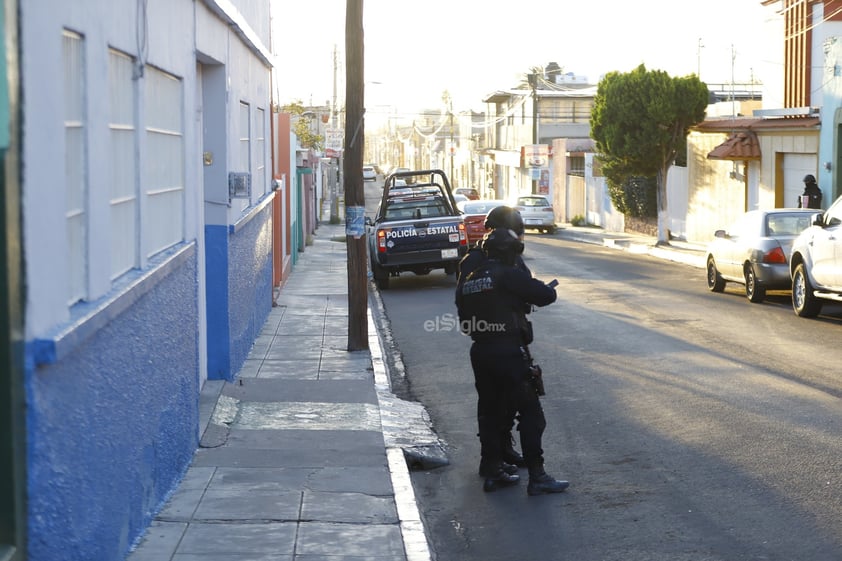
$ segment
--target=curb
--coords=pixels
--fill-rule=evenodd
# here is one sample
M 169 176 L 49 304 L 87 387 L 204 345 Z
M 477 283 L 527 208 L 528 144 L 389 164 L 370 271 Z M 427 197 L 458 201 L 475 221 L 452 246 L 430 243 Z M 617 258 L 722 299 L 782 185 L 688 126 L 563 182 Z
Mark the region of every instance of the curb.
M 391 446 L 387 443 L 386 452 L 401 532 L 407 561 L 432 561 L 432 559 L 423 524 L 421 519 L 403 450 L 399 447 Z M 391 386 L 386 364 L 383 358 L 384 351 L 379 333 L 376 328 L 370 307 L 367 314 L 369 337 L 369 347 L 378 399 L 378 407 L 382 410 L 382 393 L 391 393 Z
M 572 233 L 566 233 L 562 238 L 573 242 L 594 244 L 635 254 L 645 254 L 662 259 L 685 264 L 701 269 L 705 269 L 705 255 L 703 250 L 695 249 L 687 249 L 674 247 L 653 245 L 649 243 L 644 243 L 627 238 L 608 238 L 583 236 Z

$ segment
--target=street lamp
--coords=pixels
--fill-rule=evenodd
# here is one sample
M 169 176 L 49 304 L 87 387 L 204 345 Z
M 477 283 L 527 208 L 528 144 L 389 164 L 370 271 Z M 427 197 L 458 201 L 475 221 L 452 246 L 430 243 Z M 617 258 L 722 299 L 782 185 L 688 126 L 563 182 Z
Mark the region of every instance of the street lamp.
M 442 96 L 442 100 L 447 107 L 449 118 L 449 133 L 450 139 L 448 148 L 450 157 L 450 170 L 449 179 L 452 185 L 455 179 L 454 176 L 454 159 L 455 153 L 453 123 L 453 106 L 452 97 L 449 92 L 450 91 L 445 90 Z
M 452 100 L 451 98 L 449 108 L 450 130 L 450 144 L 449 148 L 450 154 L 450 179 L 451 183 L 455 181 L 454 172 L 454 167 L 455 147 L 454 142 L 453 119 L 453 115 Z

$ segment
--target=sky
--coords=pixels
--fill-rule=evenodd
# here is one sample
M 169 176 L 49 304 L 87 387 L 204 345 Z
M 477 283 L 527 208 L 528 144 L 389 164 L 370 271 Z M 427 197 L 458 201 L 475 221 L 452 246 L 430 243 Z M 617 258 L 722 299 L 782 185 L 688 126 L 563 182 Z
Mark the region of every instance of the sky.
M 365 106 L 367 123 L 384 115 L 400 116 L 421 110 L 441 108 L 444 90 L 451 94 L 454 111 L 485 110 L 484 98 L 490 93 L 515 87 L 532 67 L 555 62 L 568 72 L 597 84 L 601 76 L 610 71 L 628 72 L 643 63 L 649 70 L 663 70 L 675 77 L 698 73 L 707 84 L 760 82 L 768 85 L 782 83 L 783 26 L 773 7 L 763 7 L 760 0 L 534 0 L 524 3 L 495 0 L 363 0 Z M 332 105 L 335 90 L 339 107 L 345 96 L 345 0 L 324 0 L 314 3 L 291 0 L 273 0 L 273 50 L 276 56 L 275 98 L 282 104 L 300 99 L 305 105 Z M 782 107 L 782 100 L 770 99 L 764 90 L 764 107 Z

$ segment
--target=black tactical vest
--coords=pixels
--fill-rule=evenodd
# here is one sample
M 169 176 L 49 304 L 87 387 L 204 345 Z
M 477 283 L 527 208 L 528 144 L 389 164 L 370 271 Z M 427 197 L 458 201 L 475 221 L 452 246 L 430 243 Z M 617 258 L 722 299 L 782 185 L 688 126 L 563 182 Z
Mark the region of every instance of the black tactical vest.
M 496 260 L 490 259 L 465 277 L 456 296 L 460 330 L 477 341 L 481 341 L 501 338 L 520 339 L 522 324 L 526 322 L 522 305 L 511 295 L 500 289 L 499 280 L 507 267 Z

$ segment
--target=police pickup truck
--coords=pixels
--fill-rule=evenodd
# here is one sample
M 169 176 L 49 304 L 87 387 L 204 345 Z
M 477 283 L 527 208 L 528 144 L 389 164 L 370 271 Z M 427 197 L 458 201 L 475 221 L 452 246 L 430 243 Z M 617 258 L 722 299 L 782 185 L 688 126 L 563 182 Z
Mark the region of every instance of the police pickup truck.
M 435 269 L 443 269 L 448 274 L 455 274 L 459 261 L 467 252 L 467 237 L 461 213 L 457 208 L 447 177 L 442 170 L 420 170 L 416 171 L 399 171 L 387 177 L 384 184 L 382 198 L 374 219 L 367 219 L 370 265 L 373 277 L 378 288 L 388 289 L 390 278 L 407 271 L 423 276 Z

